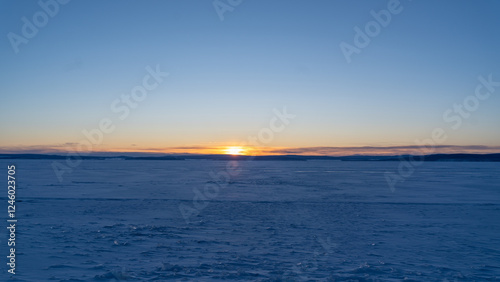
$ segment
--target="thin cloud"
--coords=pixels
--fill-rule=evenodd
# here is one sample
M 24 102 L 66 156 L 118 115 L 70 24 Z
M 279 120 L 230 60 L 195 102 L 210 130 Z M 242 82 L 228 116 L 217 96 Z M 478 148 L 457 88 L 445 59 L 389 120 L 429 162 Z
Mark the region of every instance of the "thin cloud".
M 347 155 L 390 155 L 411 154 L 415 155 L 433 153 L 441 153 L 445 154 L 456 153 L 496 153 L 500 152 L 500 146 L 492 146 L 472 145 L 468 146 L 450 145 L 438 145 L 429 148 L 415 145 L 416 146 L 392 146 L 376 147 L 372 146 L 354 147 L 311 147 L 293 148 L 277 149 L 268 151 L 269 153 L 280 154 L 314 155 L 344 156 Z

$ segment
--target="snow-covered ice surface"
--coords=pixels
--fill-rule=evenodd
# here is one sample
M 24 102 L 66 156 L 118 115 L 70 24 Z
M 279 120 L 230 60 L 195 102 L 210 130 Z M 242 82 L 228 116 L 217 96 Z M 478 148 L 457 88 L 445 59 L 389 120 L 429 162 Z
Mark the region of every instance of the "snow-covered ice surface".
M 225 171 L 226 161 L 127 161 L 123 160 L 85 161 L 72 172 L 64 174 L 64 181 L 60 183 L 51 167 L 52 160 L 0 160 L 6 176 L 8 164 L 15 163 L 17 174 L 17 265 L 15 278 L 20 281 L 155 280 L 186 280 L 329 281 L 398 281 L 404 279 L 416 281 L 500 281 L 500 163 L 424 163 L 393 192 L 386 183 L 384 172 L 397 170 L 398 162 L 272 161 L 238 161 L 241 172 L 230 178 L 227 185 L 217 192 L 209 191 L 210 199 L 197 196 L 207 184 L 216 183 L 209 173 Z M 2 277 L 6 277 L 7 233 L 3 226 L 0 242 Z M 179 206 L 197 208 L 198 213 L 191 216 L 188 224 L 181 214 Z M 2 219 L 6 227 L 7 201 L 4 188 Z

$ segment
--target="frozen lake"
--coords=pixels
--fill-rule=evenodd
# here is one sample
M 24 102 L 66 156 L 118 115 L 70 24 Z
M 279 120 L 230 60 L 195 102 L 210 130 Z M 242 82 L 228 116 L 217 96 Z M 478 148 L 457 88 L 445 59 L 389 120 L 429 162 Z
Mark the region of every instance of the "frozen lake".
M 8 164 L 16 164 L 17 188 L 17 238 L 16 277 L 18 281 L 157 280 L 185 280 L 330 281 L 344 280 L 361 281 L 394 280 L 427 281 L 500 280 L 500 163 L 473 163 L 427 162 L 418 167 L 415 172 L 391 191 L 384 176 L 387 171 L 397 172 L 398 162 L 276 161 L 243 161 L 237 162 L 194 160 L 180 161 L 127 161 L 123 160 L 85 161 L 59 182 L 51 166 L 52 160 L 0 160 L 6 176 Z M 3 227 L 0 242 L 3 276 L 7 276 L 7 229 Z M 5 188 L 2 196 L 3 222 L 7 227 L 7 192 Z

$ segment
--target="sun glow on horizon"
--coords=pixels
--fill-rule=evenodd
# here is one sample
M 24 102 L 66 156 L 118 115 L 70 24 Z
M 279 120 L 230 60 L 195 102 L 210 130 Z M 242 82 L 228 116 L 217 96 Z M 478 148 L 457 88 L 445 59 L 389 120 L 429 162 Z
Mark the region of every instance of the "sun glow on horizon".
M 225 154 L 234 155 L 245 155 L 246 153 L 246 149 L 242 147 L 238 146 L 232 146 L 225 148 L 224 151 Z

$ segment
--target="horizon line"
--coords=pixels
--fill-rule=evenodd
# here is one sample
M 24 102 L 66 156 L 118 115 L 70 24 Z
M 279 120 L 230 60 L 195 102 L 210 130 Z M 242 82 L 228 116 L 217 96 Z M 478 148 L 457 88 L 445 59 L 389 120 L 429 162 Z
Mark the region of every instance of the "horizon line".
M 351 156 L 390 156 L 413 155 L 448 154 L 485 154 L 500 153 L 500 146 L 472 145 L 432 145 L 422 146 L 412 145 L 390 146 L 355 146 L 343 147 L 325 146 L 303 147 L 262 147 L 240 146 L 188 146 L 174 147 L 152 148 L 136 148 L 122 149 L 124 148 L 94 150 L 81 152 L 67 148 L 74 143 L 66 143 L 61 145 L 47 146 L 16 146 L 4 147 L 0 146 L 0 154 L 71 154 L 75 155 L 106 154 L 139 154 L 150 155 L 154 154 L 173 155 L 232 155 L 227 152 L 227 148 L 234 147 L 242 148 L 242 153 L 237 155 L 248 156 L 284 156 L 288 155 L 307 156 L 330 156 L 334 157 Z

